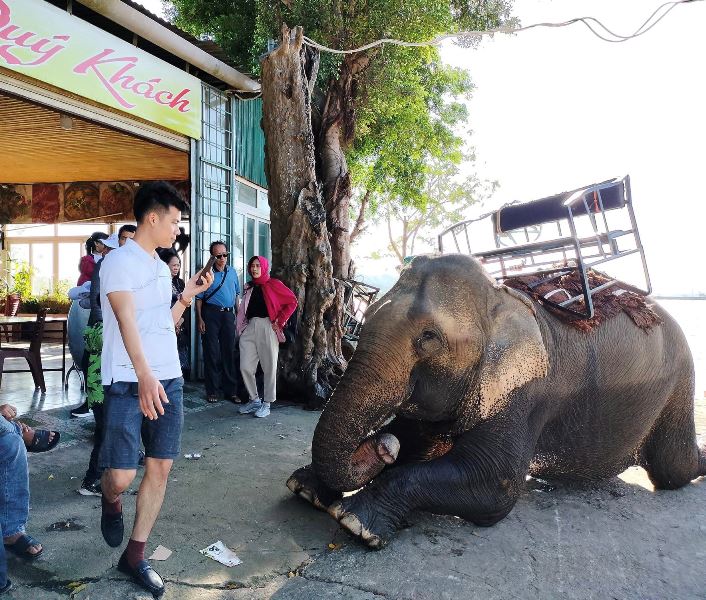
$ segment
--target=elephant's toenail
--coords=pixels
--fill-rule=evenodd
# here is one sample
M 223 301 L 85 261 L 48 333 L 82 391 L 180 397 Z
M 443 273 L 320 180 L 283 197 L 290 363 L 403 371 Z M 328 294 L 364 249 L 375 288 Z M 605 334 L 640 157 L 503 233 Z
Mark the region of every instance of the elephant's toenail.
M 329 514 L 335 519 L 338 520 L 342 516 L 343 512 L 342 506 L 340 500 L 331 505 L 328 509 Z
M 350 531 L 353 535 L 359 536 L 362 531 L 362 526 L 359 520 L 354 515 L 350 514 L 345 514 L 340 520 L 340 524 Z

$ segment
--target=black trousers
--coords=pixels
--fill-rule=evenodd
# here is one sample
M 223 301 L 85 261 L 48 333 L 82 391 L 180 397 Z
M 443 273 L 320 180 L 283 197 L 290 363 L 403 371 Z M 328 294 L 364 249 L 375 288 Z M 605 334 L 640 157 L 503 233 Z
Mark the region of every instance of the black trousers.
M 95 424 L 93 447 L 89 461 L 89 465 L 84 478 L 90 481 L 99 479 L 102 474 L 102 469 L 100 469 L 98 460 L 102 443 L 104 426 L 103 404 L 93 404 L 91 408 L 94 414 Z
M 237 383 L 234 365 L 235 335 L 235 312 L 223 312 L 204 303 L 201 309 L 201 315 L 206 327 L 206 331 L 202 338 L 202 344 L 204 356 L 205 380 L 206 393 L 210 396 L 217 395 L 219 388 L 228 399 L 237 393 Z

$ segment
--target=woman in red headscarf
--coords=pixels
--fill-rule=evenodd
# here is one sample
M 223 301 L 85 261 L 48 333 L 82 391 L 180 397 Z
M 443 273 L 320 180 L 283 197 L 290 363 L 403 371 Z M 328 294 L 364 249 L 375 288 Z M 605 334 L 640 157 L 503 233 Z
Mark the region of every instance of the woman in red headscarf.
M 249 402 L 238 410 L 241 414 L 254 413 L 256 417 L 267 417 L 270 413 L 270 404 L 276 400 L 276 378 L 279 343 L 285 341 L 283 330 L 289 318 L 297 308 L 297 299 L 293 292 L 281 281 L 269 276 L 269 261 L 264 256 L 253 256 L 248 262 L 247 272 L 252 278 L 245 286 L 243 300 L 238 312 L 236 325 L 239 336 L 240 360 L 240 368 L 249 396 Z M 264 398 L 260 398 L 257 389 L 255 375 L 258 363 L 262 366 L 264 378 Z

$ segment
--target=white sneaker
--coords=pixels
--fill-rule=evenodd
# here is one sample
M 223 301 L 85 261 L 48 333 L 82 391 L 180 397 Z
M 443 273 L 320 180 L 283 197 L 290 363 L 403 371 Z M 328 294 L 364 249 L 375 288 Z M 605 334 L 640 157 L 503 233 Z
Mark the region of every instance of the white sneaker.
M 246 414 L 255 412 L 259 410 L 262 406 L 262 402 L 258 397 L 254 400 L 250 400 L 246 405 L 240 407 L 238 411 L 241 414 Z
M 270 402 L 263 402 L 260 408 L 256 411 L 254 416 L 259 418 L 263 418 L 269 416 L 270 414 Z

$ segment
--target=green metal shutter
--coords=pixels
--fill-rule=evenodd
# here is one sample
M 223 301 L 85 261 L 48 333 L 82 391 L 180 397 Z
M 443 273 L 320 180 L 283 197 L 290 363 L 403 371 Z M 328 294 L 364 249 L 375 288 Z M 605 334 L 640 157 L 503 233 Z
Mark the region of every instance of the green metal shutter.
M 266 188 L 267 184 L 264 168 L 264 150 L 265 142 L 264 133 L 261 127 L 262 111 L 262 100 L 258 98 L 253 100 L 234 100 L 234 110 L 236 137 L 236 174 L 256 184 Z

